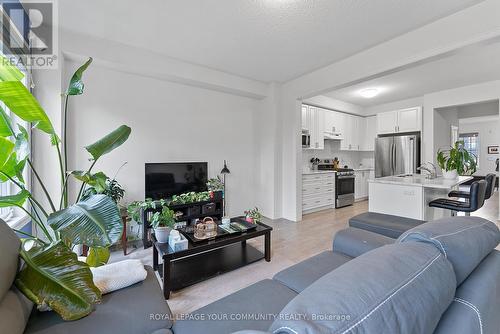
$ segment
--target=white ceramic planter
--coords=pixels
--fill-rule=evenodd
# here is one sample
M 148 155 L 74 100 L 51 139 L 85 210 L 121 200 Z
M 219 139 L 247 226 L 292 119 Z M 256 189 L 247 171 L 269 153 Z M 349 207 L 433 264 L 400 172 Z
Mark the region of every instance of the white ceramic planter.
M 158 227 L 154 229 L 156 240 L 160 243 L 167 243 L 171 229 L 170 227 Z
M 457 170 L 453 170 L 449 171 L 443 171 L 443 178 L 448 179 L 454 179 L 458 178 L 458 175 Z

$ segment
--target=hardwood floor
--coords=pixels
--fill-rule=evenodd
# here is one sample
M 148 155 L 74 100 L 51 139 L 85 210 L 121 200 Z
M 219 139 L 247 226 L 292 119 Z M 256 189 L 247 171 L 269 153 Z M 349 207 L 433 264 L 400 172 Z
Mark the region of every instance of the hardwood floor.
M 173 293 L 168 301 L 169 306 L 174 314 L 183 314 L 188 313 L 265 278 L 271 278 L 278 272 L 313 255 L 317 254 L 325 250 L 331 250 L 333 237 L 336 232 L 346 227 L 349 218 L 360 213 L 368 211 L 368 201 L 356 202 L 353 206 L 336 210 L 332 209 L 306 215 L 302 222 L 296 223 L 285 220 L 266 220 L 265 223 L 273 227 L 272 238 L 272 255 L 271 262 L 260 261 L 231 272 L 213 278 Z M 112 253 L 111 262 L 119 261 L 125 258 L 139 258 L 147 265 L 152 265 L 152 248 L 146 249 L 138 248 L 125 257 L 120 250 Z M 248 243 L 263 250 L 263 237 L 247 241 Z
M 348 218 L 368 210 L 368 201 L 356 202 L 353 206 L 339 209 L 332 209 L 305 215 L 303 221 L 296 223 L 285 220 L 266 220 L 265 223 L 273 227 L 272 238 L 272 258 L 270 262 L 261 261 L 205 281 L 176 292 L 172 293 L 168 303 L 174 314 L 183 314 L 188 313 L 265 278 L 271 278 L 278 272 L 313 255 L 332 248 L 332 242 L 334 234 L 347 226 Z M 498 220 L 498 192 L 480 209 L 473 216 L 480 216 L 495 222 L 500 225 Z M 126 258 L 139 258 L 146 264 L 152 266 L 152 248 L 146 249 L 139 248 L 131 252 Z M 263 250 L 264 237 L 250 240 L 247 242 Z M 112 253 L 111 262 L 125 259 L 120 250 Z

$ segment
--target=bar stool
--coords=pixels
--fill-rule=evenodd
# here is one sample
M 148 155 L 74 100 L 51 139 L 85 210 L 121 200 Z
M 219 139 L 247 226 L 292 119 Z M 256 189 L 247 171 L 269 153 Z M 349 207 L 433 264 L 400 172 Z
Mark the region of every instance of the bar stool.
M 495 174 L 491 173 L 487 174 L 484 180 L 487 182 L 487 186 L 485 196 L 485 200 L 487 200 L 493 195 L 495 186 L 496 176 Z M 450 197 L 463 198 L 468 199 L 470 196 L 470 192 L 466 191 L 452 191 L 447 195 Z
M 464 201 L 453 200 L 446 198 L 439 198 L 430 202 L 428 206 L 437 208 L 448 209 L 452 211 L 452 216 L 455 216 L 457 212 L 465 212 L 466 216 L 470 216 L 470 213 L 475 211 L 482 207 L 485 201 L 486 190 L 487 186 L 487 182 L 483 180 L 472 182 L 470 189 L 470 196 L 467 201 L 463 202 Z

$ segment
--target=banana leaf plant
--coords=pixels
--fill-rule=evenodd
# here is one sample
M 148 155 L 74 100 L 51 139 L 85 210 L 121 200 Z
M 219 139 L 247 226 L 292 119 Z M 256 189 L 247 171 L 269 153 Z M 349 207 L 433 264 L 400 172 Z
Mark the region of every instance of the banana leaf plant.
M 4 59 L 0 64 L 0 99 L 12 114 L 25 121 L 33 127 L 29 130 L 16 122 L 0 107 L 0 182 L 11 182 L 19 189 L 15 195 L 0 197 L 0 207 L 17 207 L 31 217 L 31 221 L 40 235 L 36 236 L 19 231 L 24 237 L 21 244 L 20 255 L 23 265 L 15 280 L 15 284 L 28 298 L 39 306 L 49 307 L 66 320 L 76 320 L 89 314 L 101 299 L 101 293 L 94 284 L 89 265 L 96 266 L 107 262 L 109 255 L 108 247 L 120 239 L 123 231 L 118 206 L 109 196 L 97 194 L 81 199 L 82 192 L 87 186 L 98 187 L 105 185 L 106 175 L 101 172 L 92 172 L 93 168 L 99 159 L 124 143 L 132 132 L 128 126 L 122 125 L 99 140 L 85 147 L 90 156 L 89 166 L 85 170 L 73 171 L 68 170 L 66 127 L 68 116 L 68 102 L 70 97 L 83 94 L 84 88 L 82 77 L 84 72 L 93 61 L 90 57 L 74 74 L 69 81 L 68 89 L 62 94 L 64 101 L 63 141 L 59 137 L 46 113 L 32 94 L 22 83 L 23 73 Z M 29 131 L 39 131 L 46 134 L 57 153 L 60 178 L 61 184 L 60 197 L 49 193 L 29 154 Z M 34 195 L 29 189 L 23 175 L 26 168 L 42 191 L 43 200 Z M 79 261 L 72 247 L 82 244 L 90 247 L 87 263 Z M 81 182 L 80 190 L 72 204 L 68 191 L 68 182 Z

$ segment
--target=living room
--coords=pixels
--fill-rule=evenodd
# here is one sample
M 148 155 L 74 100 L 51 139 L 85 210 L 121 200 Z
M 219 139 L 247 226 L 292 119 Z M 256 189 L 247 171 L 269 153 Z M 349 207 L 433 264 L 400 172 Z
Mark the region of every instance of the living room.
M 500 307 L 498 157 L 500 110 L 500 36 L 499 3 L 494 0 L 370 2 L 271 0 L 214 3 L 149 1 L 144 3 L 95 1 L 41 1 L 37 5 L 16 1 L 2 4 L 5 36 L 0 77 L 2 163 L 0 182 L 1 253 L 0 262 L 0 333 L 128 332 L 133 333 L 338 333 L 359 332 L 416 333 L 497 333 L 500 324 L 494 312 Z M 412 135 L 418 140 L 411 169 L 379 175 L 377 160 L 397 166 L 377 151 L 377 142 L 399 134 Z M 407 114 L 414 123 L 410 128 L 387 120 L 390 112 L 398 123 Z

